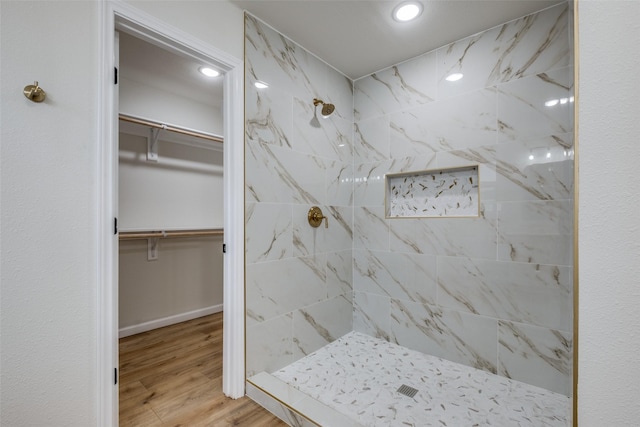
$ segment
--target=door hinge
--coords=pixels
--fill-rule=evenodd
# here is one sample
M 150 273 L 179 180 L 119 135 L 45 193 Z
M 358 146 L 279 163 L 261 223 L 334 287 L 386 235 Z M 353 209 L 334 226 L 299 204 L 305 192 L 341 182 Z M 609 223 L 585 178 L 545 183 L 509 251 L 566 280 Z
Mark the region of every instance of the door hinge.
M 223 253 L 226 253 L 226 244 L 223 244 Z
M 117 85 L 118 83 L 118 68 L 116 67 L 114 67 L 114 84 Z
M 118 229 L 117 218 L 114 218 L 114 234 L 115 236 L 118 232 Z
M 114 368 L 114 385 L 117 385 L 118 381 L 118 369 L 116 368 Z

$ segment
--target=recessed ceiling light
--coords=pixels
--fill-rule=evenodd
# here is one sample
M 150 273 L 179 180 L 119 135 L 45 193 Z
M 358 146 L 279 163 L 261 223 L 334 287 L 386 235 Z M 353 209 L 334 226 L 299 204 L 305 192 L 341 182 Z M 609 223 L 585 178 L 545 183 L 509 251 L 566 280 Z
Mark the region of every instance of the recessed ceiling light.
M 463 78 L 463 74 L 461 73 L 452 73 L 445 78 L 447 81 L 454 82 L 459 80 Z
M 255 83 L 254 81 L 254 86 L 259 89 L 264 89 L 268 87 L 268 84 L 264 82 L 260 81 L 256 81 Z
M 394 19 L 400 22 L 406 22 L 414 19 L 418 17 L 421 13 L 423 9 L 422 4 L 418 2 L 413 1 L 411 2 L 405 2 L 400 4 L 394 9 L 393 14 Z
M 200 73 L 208 77 L 216 77 L 220 75 L 220 72 L 216 70 L 209 67 L 203 66 L 199 68 Z

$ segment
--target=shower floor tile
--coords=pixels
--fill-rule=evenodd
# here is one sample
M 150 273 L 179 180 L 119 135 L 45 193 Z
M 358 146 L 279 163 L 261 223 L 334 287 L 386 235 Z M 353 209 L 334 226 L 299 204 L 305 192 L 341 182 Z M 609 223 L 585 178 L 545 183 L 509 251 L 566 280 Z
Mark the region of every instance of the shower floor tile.
M 570 427 L 571 400 L 566 396 L 418 352 L 356 332 L 352 332 L 272 375 L 365 426 L 452 426 L 525 426 L 538 427 L 545 426 Z M 415 396 L 409 397 L 397 391 L 403 385 L 417 389 Z

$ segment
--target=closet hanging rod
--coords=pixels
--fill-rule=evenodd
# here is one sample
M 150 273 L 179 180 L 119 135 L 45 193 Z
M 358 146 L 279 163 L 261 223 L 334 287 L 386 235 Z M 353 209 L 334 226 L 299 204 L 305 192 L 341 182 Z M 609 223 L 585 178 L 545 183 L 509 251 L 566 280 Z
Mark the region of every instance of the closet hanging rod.
M 216 142 L 223 143 L 223 138 L 213 135 L 201 132 L 198 132 L 174 126 L 151 121 L 123 114 L 119 114 L 119 119 L 125 121 L 146 126 L 165 130 L 186 135 L 195 137 L 205 139 Z
M 198 237 L 205 236 L 223 235 L 224 233 L 222 228 L 217 229 L 209 229 L 187 230 L 165 231 L 146 231 L 124 232 L 119 233 L 119 240 L 132 240 L 139 239 L 162 238 Z

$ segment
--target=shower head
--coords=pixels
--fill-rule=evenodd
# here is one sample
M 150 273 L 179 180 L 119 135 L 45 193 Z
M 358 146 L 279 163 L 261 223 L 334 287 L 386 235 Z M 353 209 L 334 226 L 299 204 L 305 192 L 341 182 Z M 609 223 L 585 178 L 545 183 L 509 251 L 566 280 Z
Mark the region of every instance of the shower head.
M 326 118 L 333 114 L 335 107 L 333 104 L 323 104 L 323 107 L 321 111 L 321 115 L 325 118 Z
M 323 102 L 322 100 L 315 98 L 314 97 L 313 103 L 316 108 L 318 105 L 322 104 L 322 107 L 321 114 L 323 118 L 327 118 L 333 114 L 335 110 L 335 106 L 332 104 Z

